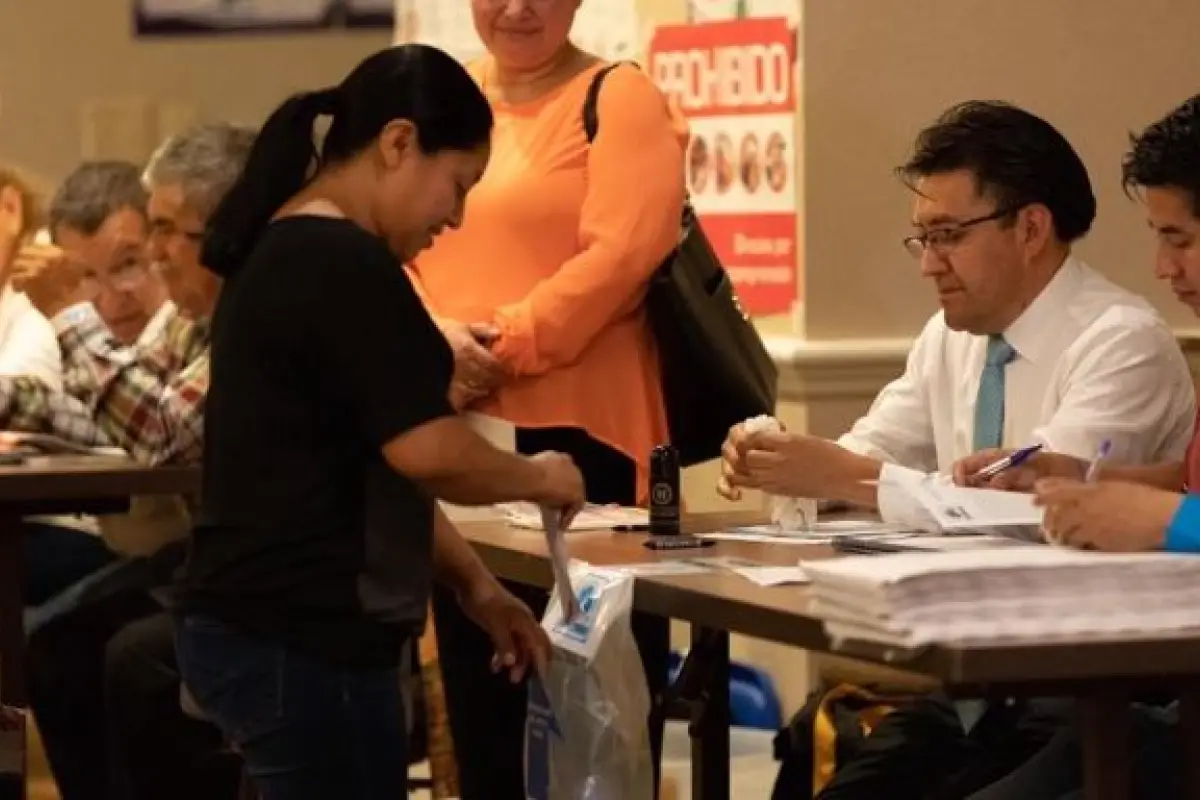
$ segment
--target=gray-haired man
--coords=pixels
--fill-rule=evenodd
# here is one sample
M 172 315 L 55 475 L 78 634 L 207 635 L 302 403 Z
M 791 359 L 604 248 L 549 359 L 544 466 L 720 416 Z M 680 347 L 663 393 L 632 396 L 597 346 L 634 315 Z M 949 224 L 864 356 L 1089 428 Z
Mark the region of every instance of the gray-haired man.
M 93 592 L 87 601 L 42 626 L 31 635 L 28 652 L 31 701 L 63 800 L 78 798 L 210 798 L 236 795 L 237 766 L 222 758 L 222 739 L 215 728 L 182 715 L 169 616 L 148 592 L 171 566 L 178 547 L 169 547 L 145 563 L 145 574 L 112 591 Z M 54 315 L 55 326 L 76 338 L 92 364 L 101 392 L 81 420 L 93 426 L 89 433 L 80 428 L 77 437 L 120 446 L 145 463 L 195 463 L 201 454 L 204 402 L 208 381 L 208 319 L 215 306 L 221 283 L 199 263 L 199 244 L 205 222 L 240 171 L 254 139 L 254 131 L 227 125 L 206 125 L 169 139 L 153 156 L 144 176 L 149 191 L 150 247 L 180 314 L 170 321 L 153 347 L 129 349 L 118 346 L 90 303 L 74 303 Z M 46 275 L 47 292 L 72 297 L 72 269 L 60 262 L 51 266 L 63 276 Z M 44 394 L 42 399 L 62 416 L 71 413 L 62 394 Z M 0 397 L 16 388 L 0 382 Z M 26 387 L 26 401 L 37 390 Z
M 147 205 L 149 195 L 143 183 L 140 168 L 127 161 L 89 161 L 78 166 L 59 186 L 50 204 L 49 229 L 52 241 L 83 273 L 80 287 L 81 299 L 91 302 L 116 339 L 125 344 L 145 344 L 153 341 L 174 310 L 161 277 L 149 267 Z M 62 309 L 38 308 L 49 318 Z

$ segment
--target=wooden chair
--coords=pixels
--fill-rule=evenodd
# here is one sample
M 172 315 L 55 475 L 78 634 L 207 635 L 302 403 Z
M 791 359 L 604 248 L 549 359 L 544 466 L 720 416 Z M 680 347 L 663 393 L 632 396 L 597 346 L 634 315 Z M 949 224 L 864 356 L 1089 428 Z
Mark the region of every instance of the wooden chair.
M 427 739 L 427 754 L 431 776 L 429 788 L 434 800 L 458 797 L 460 792 L 456 759 L 447 712 L 433 619 L 433 611 L 431 606 L 428 612 L 426 628 L 419 642 L 419 669 L 423 693 Z

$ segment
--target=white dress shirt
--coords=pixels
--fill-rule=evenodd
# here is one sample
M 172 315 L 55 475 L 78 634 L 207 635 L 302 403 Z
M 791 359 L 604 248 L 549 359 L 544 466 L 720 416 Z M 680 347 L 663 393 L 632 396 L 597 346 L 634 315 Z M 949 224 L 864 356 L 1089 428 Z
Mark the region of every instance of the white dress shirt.
M 54 389 L 62 389 L 62 365 L 61 354 L 55 332 L 49 321 L 35 309 L 26 296 L 5 285 L 0 291 L 0 375 L 15 376 L 26 375 L 38 378 Z
M 61 353 L 54 327 L 32 304 L 25 295 L 6 285 L 0 291 L 0 375 L 32 376 L 40 379 L 53 389 L 61 391 L 63 383 Z M 93 518 L 79 515 L 29 517 L 28 520 L 77 529 L 94 535 L 98 530 Z
M 1169 327 L 1145 300 L 1112 283 L 1075 258 L 1068 258 L 1048 286 L 1003 334 L 1018 354 L 1006 368 L 1003 446 L 1010 449 L 1040 442 L 1049 450 L 1090 460 L 1103 440 L 1111 441 L 1111 461 L 1135 464 L 1180 460 L 1192 435 L 1195 412 L 1194 389 L 1188 366 Z M 929 321 L 910 352 L 905 373 L 879 393 L 870 410 L 838 442 L 847 449 L 889 463 L 920 470 L 949 472 L 954 462 L 972 452 L 975 407 L 988 337 L 950 330 L 940 312 Z

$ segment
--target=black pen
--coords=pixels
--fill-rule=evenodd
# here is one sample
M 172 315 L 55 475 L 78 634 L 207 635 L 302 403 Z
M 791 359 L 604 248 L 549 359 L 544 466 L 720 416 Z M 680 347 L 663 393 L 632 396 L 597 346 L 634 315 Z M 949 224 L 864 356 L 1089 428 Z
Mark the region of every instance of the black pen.
M 629 533 L 636 532 L 649 532 L 649 524 L 619 524 L 613 526 L 612 530 L 616 532 L 625 532 Z

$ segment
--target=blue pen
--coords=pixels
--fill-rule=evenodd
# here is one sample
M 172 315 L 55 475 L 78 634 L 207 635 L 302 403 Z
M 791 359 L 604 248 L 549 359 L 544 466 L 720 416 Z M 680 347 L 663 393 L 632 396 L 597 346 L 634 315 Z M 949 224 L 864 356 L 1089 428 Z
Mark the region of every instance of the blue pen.
M 1111 451 L 1111 441 L 1105 440 L 1100 445 L 1095 455 L 1089 464 L 1084 479 L 1086 483 L 1095 483 L 1099 477 L 1099 472 L 1103 462 L 1107 458 Z
M 969 478 L 973 482 L 987 480 L 992 478 L 1005 470 L 1019 466 L 1044 447 L 1039 443 L 1018 450 L 984 467 Z

